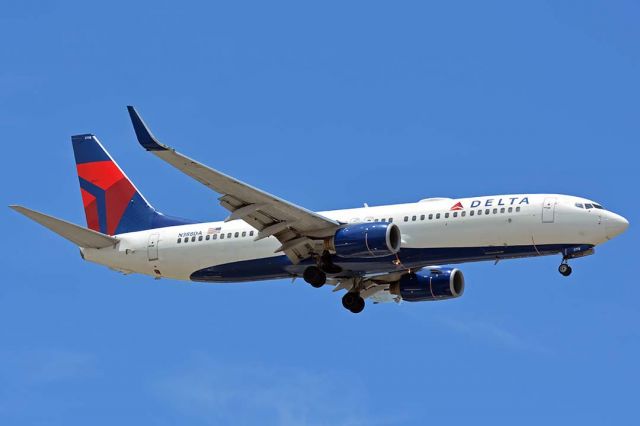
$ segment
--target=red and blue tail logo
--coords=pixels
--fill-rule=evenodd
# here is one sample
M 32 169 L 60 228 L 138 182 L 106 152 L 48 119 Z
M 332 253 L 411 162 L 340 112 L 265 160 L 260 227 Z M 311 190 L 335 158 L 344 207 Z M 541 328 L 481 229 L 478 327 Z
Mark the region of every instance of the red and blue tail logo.
M 93 230 L 110 235 L 183 224 L 193 222 L 165 216 L 155 211 L 139 192 L 103 147 L 93 134 L 72 136 L 72 141 L 84 208 L 88 227 Z

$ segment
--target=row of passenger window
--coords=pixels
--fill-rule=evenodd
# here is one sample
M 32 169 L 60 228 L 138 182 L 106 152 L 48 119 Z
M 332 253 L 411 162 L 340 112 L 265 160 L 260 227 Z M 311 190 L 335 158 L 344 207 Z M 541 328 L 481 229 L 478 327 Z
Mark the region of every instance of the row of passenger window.
M 225 239 L 225 233 L 221 233 L 219 234 L 208 234 L 205 236 L 201 235 L 197 237 L 196 236 L 180 238 L 182 237 L 177 238 L 177 243 L 188 243 L 189 241 L 193 242 L 207 240 L 205 241 L 221 239 L 219 240 Z M 230 232 L 226 234 L 226 239 L 243 237 L 250 236 L 254 236 L 254 230 L 248 232 L 246 231 L 232 233 Z
M 502 208 L 484 209 L 484 215 L 510 213 L 517 212 L 521 212 L 521 207 L 507 207 L 509 208 L 502 207 Z M 451 215 L 454 218 L 461 217 L 465 217 L 467 213 L 464 209 L 462 212 L 455 211 L 451 213 L 447 212 L 443 214 L 445 219 L 449 219 Z M 428 216 L 428 220 L 440 219 L 442 214 L 440 213 L 436 213 L 427 215 L 423 214 L 419 216 L 419 220 L 424 221 Z M 469 210 L 469 216 L 479 216 L 483 215 L 483 210 L 481 209 L 476 210 Z M 414 221 L 418 221 L 418 215 L 413 215 L 410 219 L 408 215 L 404 217 L 404 222 L 408 222 L 409 220 Z
M 393 222 L 393 218 L 382 218 L 380 219 L 374 219 L 374 222 L 386 222 L 390 223 Z

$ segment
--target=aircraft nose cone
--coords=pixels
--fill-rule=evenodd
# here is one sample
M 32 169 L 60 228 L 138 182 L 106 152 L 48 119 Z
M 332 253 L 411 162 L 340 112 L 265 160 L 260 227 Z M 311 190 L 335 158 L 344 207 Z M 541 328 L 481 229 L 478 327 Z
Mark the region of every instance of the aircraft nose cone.
M 629 222 L 623 217 L 619 215 L 611 213 L 609 217 L 607 218 L 605 226 L 607 237 L 611 239 L 624 232 L 628 228 Z

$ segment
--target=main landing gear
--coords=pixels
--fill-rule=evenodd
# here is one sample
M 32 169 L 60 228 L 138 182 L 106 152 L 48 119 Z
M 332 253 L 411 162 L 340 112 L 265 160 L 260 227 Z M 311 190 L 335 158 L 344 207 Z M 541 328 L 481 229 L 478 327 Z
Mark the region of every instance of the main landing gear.
M 361 297 L 359 293 L 353 292 L 348 292 L 343 296 L 342 301 L 343 306 L 347 309 L 353 313 L 361 313 L 365 306 L 365 300 Z
M 572 268 L 570 267 L 565 259 L 561 264 L 558 269 L 559 273 L 565 277 L 571 275 L 572 271 Z
M 338 274 L 342 272 L 342 268 L 332 262 L 331 254 L 326 250 L 322 255 L 317 258 L 317 265 L 311 265 L 306 268 L 303 273 L 303 279 L 308 283 L 315 288 L 320 288 L 327 282 L 327 274 Z M 358 313 L 362 312 L 365 306 L 365 301 L 357 290 L 353 290 L 358 287 L 353 286 L 352 291 L 347 292 L 342 299 L 342 303 L 345 308 L 353 313 Z
M 318 266 L 310 266 L 306 268 L 303 274 L 303 279 L 312 286 L 316 288 L 322 287 L 326 282 L 327 278 L 327 274 L 339 274 L 343 269 L 334 264 L 332 260 L 331 255 L 327 250 L 318 258 Z
M 310 266 L 305 269 L 303 275 L 303 279 L 308 283 L 315 288 L 320 288 L 325 284 L 327 279 L 326 275 L 319 267 L 315 266 Z

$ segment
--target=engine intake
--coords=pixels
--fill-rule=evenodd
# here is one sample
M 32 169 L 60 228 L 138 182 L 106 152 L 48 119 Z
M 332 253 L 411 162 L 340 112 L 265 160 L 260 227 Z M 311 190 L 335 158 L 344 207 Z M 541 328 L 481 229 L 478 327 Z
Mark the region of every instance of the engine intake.
M 445 268 L 443 269 L 434 269 L 427 271 L 420 271 L 416 273 L 411 273 L 403 275 L 400 280 L 391 284 L 389 291 L 392 294 L 400 296 L 403 300 L 410 301 L 433 301 L 449 299 L 459 297 L 464 293 L 465 283 L 463 273 L 458 269 Z
M 328 249 L 334 252 L 339 256 L 346 258 L 357 258 L 380 257 L 392 255 L 396 253 L 400 250 L 401 242 L 401 235 L 400 230 L 397 225 L 391 223 L 381 222 L 369 222 L 357 224 L 349 225 L 339 229 L 335 234 L 328 242 Z

